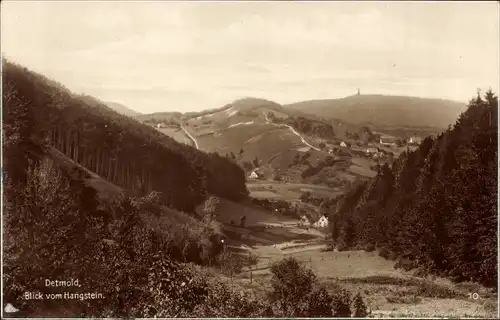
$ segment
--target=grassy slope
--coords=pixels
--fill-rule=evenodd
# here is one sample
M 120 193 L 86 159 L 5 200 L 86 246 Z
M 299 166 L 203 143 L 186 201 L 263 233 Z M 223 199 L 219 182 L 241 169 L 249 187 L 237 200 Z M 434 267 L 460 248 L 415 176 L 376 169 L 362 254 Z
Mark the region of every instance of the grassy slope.
M 432 128 L 445 128 L 450 124 L 454 123 L 459 114 L 465 109 L 466 104 L 447 100 L 397 96 L 373 95 L 361 95 L 359 96 L 352 96 L 340 99 L 317 100 L 305 101 L 287 105 L 286 104 L 285 108 L 304 112 L 317 115 L 322 117 L 335 118 L 354 123 L 361 124 L 367 124 L 371 123 L 375 126 L 388 127 L 405 127 L 436 130 Z
M 194 144 L 192 140 L 186 135 L 182 129 L 174 127 L 166 127 L 162 128 L 158 128 L 157 130 L 168 136 L 172 138 L 178 142 L 183 143 L 190 146 L 194 146 Z
M 222 154 L 227 154 L 231 152 L 238 154 L 242 148 L 244 152 L 240 161 L 251 161 L 257 157 L 261 162 L 261 169 L 267 179 L 271 179 L 274 172 L 278 171 L 286 176 L 290 187 L 284 188 L 283 184 L 273 183 L 264 190 L 261 186 L 253 187 L 252 195 L 258 197 L 269 197 L 296 201 L 300 195 L 300 187 L 293 187 L 293 183 L 301 182 L 300 172 L 307 167 L 303 166 L 291 166 L 296 154 L 303 155 L 306 147 L 299 137 L 286 127 L 277 127 L 267 123 L 263 114 L 271 111 L 278 117 L 285 118 L 292 115 L 306 117 L 310 119 L 323 121 L 317 116 L 310 116 L 300 111 L 286 110 L 278 104 L 266 100 L 245 98 L 219 109 L 191 115 L 186 121 L 186 127 L 196 139 L 201 149 L 210 152 L 218 152 Z M 324 170 L 319 174 L 331 177 L 339 185 L 353 181 L 358 178 L 372 177 L 375 173 L 370 168 L 374 163 L 367 160 L 349 165 L 350 160 L 346 158 L 345 162 Z M 308 160 L 313 166 L 330 155 L 325 151 L 309 150 L 311 156 Z M 355 132 L 359 126 L 337 121 L 340 136 L 347 128 Z M 318 145 L 320 140 L 303 135 L 312 145 Z M 336 189 L 329 189 L 329 195 L 333 196 L 340 192 Z M 347 158 L 359 159 L 354 154 Z M 312 178 L 310 183 L 318 183 Z M 328 194 L 321 193 L 322 197 Z M 276 189 L 270 190 L 274 185 Z

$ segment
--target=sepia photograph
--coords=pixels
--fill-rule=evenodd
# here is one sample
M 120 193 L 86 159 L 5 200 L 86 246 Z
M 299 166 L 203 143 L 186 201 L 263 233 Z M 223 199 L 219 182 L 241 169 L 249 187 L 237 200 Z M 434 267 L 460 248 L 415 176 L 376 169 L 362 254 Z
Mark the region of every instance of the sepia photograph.
M 498 289 L 498 199 L 499 8 L 498 1 L 96 1 L 5 1 L 1 3 L 2 178 L 1 295 L 2 318 L 459 318 L 499 318 Z

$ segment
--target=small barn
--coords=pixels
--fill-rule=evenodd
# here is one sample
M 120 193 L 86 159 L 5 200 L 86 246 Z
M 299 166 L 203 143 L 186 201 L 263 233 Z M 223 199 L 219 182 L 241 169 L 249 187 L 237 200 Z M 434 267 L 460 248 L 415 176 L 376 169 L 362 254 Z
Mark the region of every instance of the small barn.
M 250 179 L 260 179 L 264 176 L 257 170 L 255 170 L 251 172 L 248 177 Z
M 313 226 L 317 228 L 324 228 L 328 227 L 328 222 L 329 224 L 328 218 L 324 215 L 322 215 L 319 219 L 319 220 L 314 223 Z
M 350 147 L 350 144 L 347 142 L 343 141 L 340 143 L 340 147 L 346 148 Z
M 422 138 L 413 136 L 412 138 L 411 136 L 408 142 L 410 144 L 418 145 L 419 144 L 422 142 Z
M 377 154 L 379 151 L 379 149 L 375 147 L 369 147 L 371 148 L 367 148 L 366 151 L 367 154 Z

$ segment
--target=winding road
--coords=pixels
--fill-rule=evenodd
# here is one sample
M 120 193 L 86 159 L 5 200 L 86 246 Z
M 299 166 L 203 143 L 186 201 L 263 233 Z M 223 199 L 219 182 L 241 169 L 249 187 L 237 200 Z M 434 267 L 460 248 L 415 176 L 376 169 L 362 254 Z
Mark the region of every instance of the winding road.
M 320 149 L 308 143 L 292 126 L 285 124 L 277 124 L 272 122 L 268 119 L 266 114 L 263 112 L 266 122 L 266 123 L 271 124 L 278 127 L 288 127 L 294 134 L 298 136 L 305 145 L 317 151 L 321 151 Z
M 312 145 L 305 140 L 300 133 L 295 130 L 292 126 L 285 124 L 277 124 L 270 121 L 265 113 L 266 112 L 263 112 L 265 119 L 266 123 L 273 125 L 277 127 L 286 127 L 290 130 L 297 136 L 301 139 L 302 143 L 311 148 L 317 151 L 321 151 L 320 149 Z M 194 137 L 194 136 L 189 133 L 183 125 L 181 125 L 181 128 L 186 135 L 192 140 L 196 148 L 196 149 L 200 150 L 199 145 L 197 141 Z M 238 123 L 241 124 L 251 124 L 249 123 Z
M 196 149 L 200 150 L 197 140 L 187 131 L 183 125 L 181 125 L 181 128 L 184 132 L 193 142 L 196 148 Z

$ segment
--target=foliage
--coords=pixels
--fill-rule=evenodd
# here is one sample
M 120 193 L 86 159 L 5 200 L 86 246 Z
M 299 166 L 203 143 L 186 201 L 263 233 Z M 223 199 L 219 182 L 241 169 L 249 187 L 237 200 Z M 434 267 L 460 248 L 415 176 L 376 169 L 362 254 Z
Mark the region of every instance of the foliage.
M 348 291 L 344 289 L 342 289 L 334 295 L 333 302 L 333 316 L 336 317 L 350 317 L 351 315 L 351 308 L 350 310 L 351 299 L 350 295 Z
M 299 116 L 292 116 L 286 120 L 286 123 L 296 129 L 298 132 L 309 135 L 327 139 L 331 139 L 335 137 L 334 129 L 333 129 L 332 125 L 326 122 L 318 120 L 314 120 L 307 118 Z
M 353 317 L 359 318 L 363 318 L 367 316 L 368 314 L 368 310 L 361 296 L 358 291 L 353 300 Z
M 179 143 L 149 126 L 117 113 L 98 100 L 88 96 L 74 94 L 59 84 L 13 63 L 3 60 L 3 80 L 6 85 L 3 92 L 3 118 L 5 123 L 4 134 L 8 137 L 5 143 L 14 144 L 19 148 L 11 148 L 7 157 L 12 162 L 17 162 L 17 169 L 11 168 L 12 180 L 22 179 L 22 171 L 26 166 L 27 157 L 44 144 L 52 146 L 74 161 L 122 188 L 130 190 L 143 197 L 140 189 L 136 188 L 138 179 L 145 194 L 155 190 L 161 192 L 163 205 L 185 211 L 193 211 L 197 204 L 201 203 L 208 193 L 235 200 L 244 199 L 248 194 L 245 184 L 245 173 L 236 163 L 215 153 L 207 154 L 186 145 Z M 28 156 L 23 156 L 20 152 L 29 150 Z
M 272 265 L 271 268 L 272 277 L 271 282 L 272 291 L 270 297 L 273 301 L 278 303 L 280 311 L 286 316 L 295 316 L 300 313 L 300 307 L 302 300 L 312 292 L 316 277 L 312 271 L 303 267 L 295 258 L 290 257 L 277 262 Z
M 450 277 L 458 281 L 470 280 L 494 287 L 497 282 L 497 175 L 498 98 L 489 90 L 484 97 L 478 96 L 470 101 L 468 109 L 460 116 L 455 125 L 437 136 L 425 138 L 416 150 L 403 152 L 390 167 L 386 164 L 379 166 L 377 176 L 371 180 L 355 187 L 341 200 L 337 211 L 334 215 L 337 223 L 332 224 L 337 237 L 336 241 L 350 247 L 376 246 L 385 257 L 404 261 L 404 266 L 418 266 L 422 271 Z
M 205 214 L 217 217 L 220 210 L 220 199 L 216 197 L 212 196 L 205 201 L 204 208 L 204 210 Z

